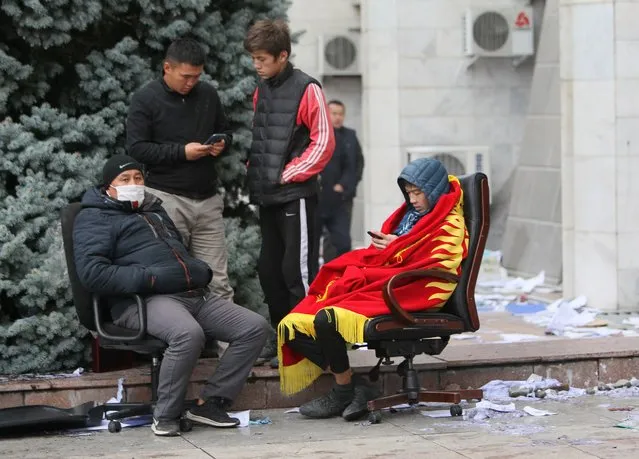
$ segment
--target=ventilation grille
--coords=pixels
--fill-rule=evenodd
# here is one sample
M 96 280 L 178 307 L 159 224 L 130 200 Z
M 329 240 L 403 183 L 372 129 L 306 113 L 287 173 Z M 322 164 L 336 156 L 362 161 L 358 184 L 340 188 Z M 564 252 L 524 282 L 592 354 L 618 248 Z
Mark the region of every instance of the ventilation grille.
M 354 63 L 357 58 L 357 49 L 353 41 L 346 37 L 342 36 L 338 36 L 329 40 L 325 45 L 324 52 L 326 62 L 332 67 L 337 70 L 344 70 L 350 67 Z
M 445 167 L 449 175 L 462 176 L 467 174 L 466 168 L 464 164 L 455 156 L 450 154 L 442 153 L 439 153 L 432 156 L 441 162 Z
M 473 37 L 478 46 L 487 51 L 496 51 L 502 48 L 507 42 L 510 31 L 508 22 L 503 15 L 495 12 L 485 12 L 476 17 L 473 26 Z

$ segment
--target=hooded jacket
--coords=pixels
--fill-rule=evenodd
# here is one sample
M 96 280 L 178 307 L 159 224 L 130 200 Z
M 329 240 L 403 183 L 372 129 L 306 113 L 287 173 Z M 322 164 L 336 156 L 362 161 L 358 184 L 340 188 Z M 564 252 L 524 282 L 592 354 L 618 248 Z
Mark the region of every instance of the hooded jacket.
M 437 203 L 441 196 L 450 191 L 450 184 L 447 171 L 441 162 L 433 158 L 421 158 L 411 162 L 404 167 L 397 180 L 398 184 L 408 206 L 406 213 L 397 228 L 394 234 L 402 235 L 408 232 L 420 218 L 428 213 Z M 429 204 L 429 208 L 424 212 L 418 213 L 410 202 L 410 199 L 405 190 L 406 183 L 412 184 L 420 189 L 425 195 Z
M 212 271 L 206 263 L 191 256 L 183 244 L 179 232 L 162 207 L 160 198 L 146 192 L 145 200 L 138 209 L 133 209 L 130 203 L 118 201 L 108 196 L 102 189 L 95 187 L 85 193 L 82 200 L 82 208 L 75 220 L 73 233 L 74 257 L 79 278 L 84 287 L 92 292 L 109 296 L 107 301 L 115 320 L 133 300 L 128 294 L 138 293 L 144 296 L 155 294 L 171 294 L 206 287 L 212 278 Z

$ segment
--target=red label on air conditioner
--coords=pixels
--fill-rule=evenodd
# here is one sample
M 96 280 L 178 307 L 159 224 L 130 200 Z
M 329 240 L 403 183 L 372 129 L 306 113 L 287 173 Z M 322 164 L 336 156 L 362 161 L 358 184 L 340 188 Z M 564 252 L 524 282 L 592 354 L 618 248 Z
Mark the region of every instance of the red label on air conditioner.
M 518 28 L 529 28 L 531 24 L 530 23 L 530 19 L 527 13 L 523 11 L 517 15 L 515 22 L 515 26 Z

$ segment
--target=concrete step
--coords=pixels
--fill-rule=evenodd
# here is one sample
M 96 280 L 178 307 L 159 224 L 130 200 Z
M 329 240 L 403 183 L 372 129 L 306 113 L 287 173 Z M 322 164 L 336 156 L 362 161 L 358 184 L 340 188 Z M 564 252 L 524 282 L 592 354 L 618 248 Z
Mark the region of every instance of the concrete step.
M 420 370 L 422 386 L 429 389 L 478 388 L 492 380 L 525 380 L 533 373 L 557 379 L 574 387 L 591 387 L 600 382 L 607 383 L 634 376 L 639 377 L 639 337 L 607 337 L 587 339 L 560 339 L 515 343 L 479 343 L 472 345 L 450 345 L 440 356 L 432 357 L 423 355 L 415 358 L 416 367 Z M 118 379 L 124 378 L 125 400 L 132 402 L 150 400 L 150 372 L 147 366 L 127 370 L 96 374 L 88 373 L 78 377 L 50 379 L 16 380 L 0 383 L 0 408 L 41 404 L 67 408 L 90 401 L 105 402 L 116 394 Z M 280 394 L 278 372 L 265 366 L 255 367 L 246 385 L 234 405 L 233 409 L 257 409 L 295 407 L 327 391 L 332 383 L 332 377 L 325 373 L 309 389 L 291 397 Z M 208 377 L 215 369 L 218 359 L 201 359 L 191 377 L 187 398 L 195 398 Z M 395 365 L 381 367 L 380 382 L 385 394 L 394 394 L 401 386 L 401 379 L 394 371 L 403 358 L 394 358 Z M 357 372 L 366 373 L 378 362 L 372 350 L 349 351 L 352 367 Z

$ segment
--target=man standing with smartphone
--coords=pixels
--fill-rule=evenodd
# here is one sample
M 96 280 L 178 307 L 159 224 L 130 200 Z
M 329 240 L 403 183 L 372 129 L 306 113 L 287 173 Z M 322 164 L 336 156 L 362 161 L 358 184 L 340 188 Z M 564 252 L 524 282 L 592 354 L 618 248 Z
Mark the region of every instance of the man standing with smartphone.
M 162 199 L 162 205 L 180 232 L 185 246 L 193 256 L 206 262 L 214 272 L 210 289 L 224 299 L 232 300 L 233 291 L 229 284 L 227 272 L 227 254 L 223 219 L 224 199 L 218 192 L 218 183 L 215 168 L 216 158 L 227 149 L 232 138 L 228 122 L 216 89 L 209 83 L 199 81 L 205 62 L 205 51 L 197 41 L 189 38 L 179 38 L 168 47 L 163 64 L 163 75 L 138 90 L 132 97 L 127 120 L 127 147 L 129 155 L 145 165 L 146 173 L 145 183 L 151 192 Z M 213 134 L 226 134 L 227 141 L 216 136 L 213 144 L 206 144 Z
M 288 25 L 282 20 L 260 20 L 251 26 L 244 41 L 244 47 L 251 55 L 254 67 L 260 79 L 253 97 L 254 114 L 253 123 L 253 138 L 248 160 L 248 185 L 251 201 L 258 205 L 262 243 L 258 268 L 260 281 L 269 309 L 271 322 L 274 327 L 304 298 L 318 269 L 317 203 L 319 190 L 318 175 L 330 160 L 335 146 L 334 134 L 330 122 L 325 97 L 318 82 L 289 63 L 291 40 Z M 260 358 L 268 358 L 268 347 Z M 274 358 L 270 366 L 278 364 Z M 276 350 L 273 345 L 272 357 Z

